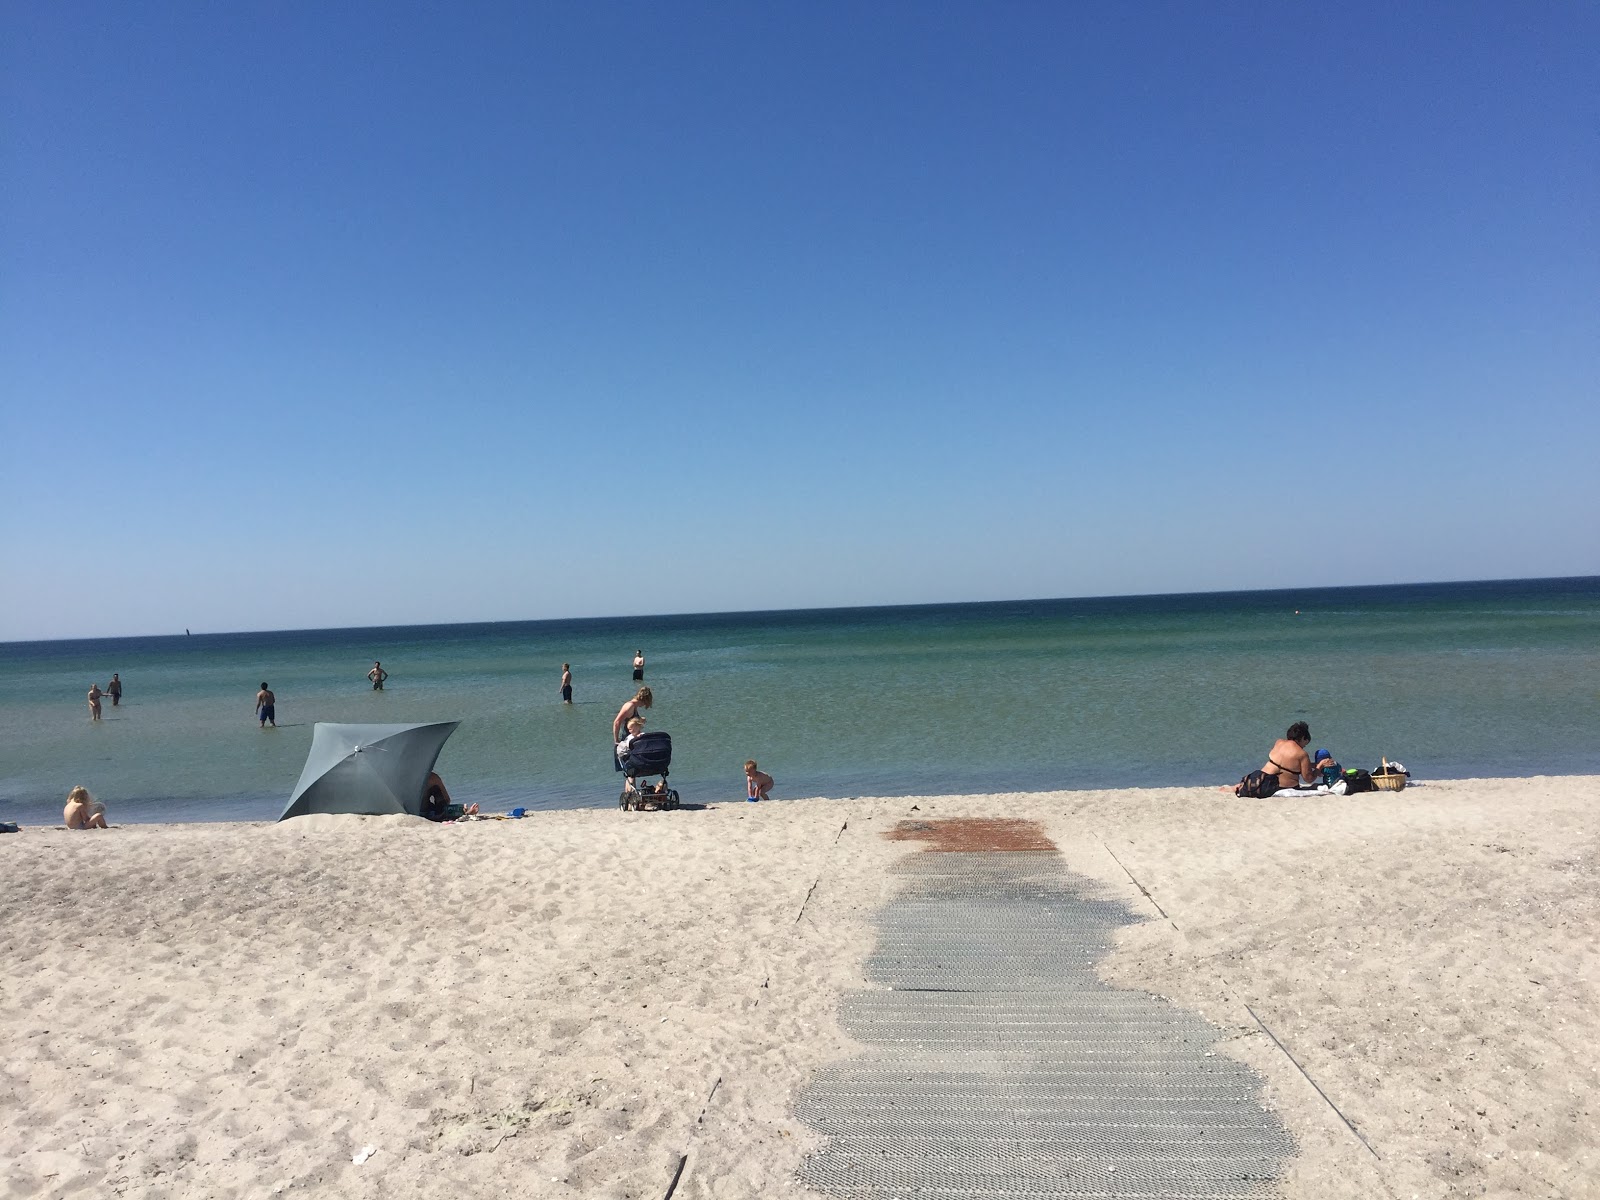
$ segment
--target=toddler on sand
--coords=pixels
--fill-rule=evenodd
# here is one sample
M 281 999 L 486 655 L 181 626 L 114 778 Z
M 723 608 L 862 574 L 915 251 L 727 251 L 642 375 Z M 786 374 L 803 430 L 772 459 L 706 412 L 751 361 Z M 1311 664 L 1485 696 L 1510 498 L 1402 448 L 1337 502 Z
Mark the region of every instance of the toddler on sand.
M 743 764 L 747 782 L 747 802 L 756 802 L 760 800 L 770 800 L 770 790 L 774 784 L 773 776 L 759 770 L 755 760 L 748 760 Z

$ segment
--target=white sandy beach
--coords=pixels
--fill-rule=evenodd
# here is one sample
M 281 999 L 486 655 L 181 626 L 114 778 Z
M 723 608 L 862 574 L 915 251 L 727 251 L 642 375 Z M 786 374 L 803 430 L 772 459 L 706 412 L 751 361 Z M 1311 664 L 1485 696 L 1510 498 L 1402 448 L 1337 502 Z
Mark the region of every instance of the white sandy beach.
M 687 1150 L 677 1197 L 811 1195 L 795 1172 L 818 1138 L 792 1116 L 792 1096 L 815 1069 L 852 1052 L 835 1019 L 841 992 L 860 985 L 875 911 L 898 884 L 891 865 L 922 846 L 881 836 L 901 820 L 976 815 L 1038 819 L 1073 868 L 1113 890 L 1149 920 L 1128 929 L 1101 973 L 1121 985 L 1160 993 L 1216 1023 L 1222 1045 L 1261 1073 L 1265 1097 L 1298 1143 L 1282 1192 L 1292 1198 L 1600 1196 L 1600 778 L 1436 782 L 1396 795 L 1244 802 L 1203 788 L 724 805 L 673 813 L 549 812 L 520 821 L 438 827 L 408 818 L 309 817 L 279 825 L 147 826 L 88 832 L 32 828 L 0 838 L 0 1035 L 0 1194 L 10 1197 L 662 1197 Z

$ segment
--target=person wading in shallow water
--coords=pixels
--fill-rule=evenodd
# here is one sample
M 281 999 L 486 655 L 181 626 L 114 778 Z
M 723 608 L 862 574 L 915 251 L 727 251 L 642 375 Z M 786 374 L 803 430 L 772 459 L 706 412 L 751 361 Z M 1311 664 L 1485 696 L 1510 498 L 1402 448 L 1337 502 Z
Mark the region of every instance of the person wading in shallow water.
M 87 694 L 87 700 L 92 722 L 102 720 L 101 698 L 104 694 L 97 683 L 93 683 Z
M 262 681 L 256 697 L 256 712 L 263 729 L 270 723 L 276 729 L 275 716 L 275 694 L 270 690 L 266 681 Z
M 572 704 L 572 680 L 570 668 L 570 664 L 563 663 L 560 687 L 561 698 L 564 704 Z
M 384 682 L 388 677 L 388 673 L 382 669 L 381 662 L 375 661 L 372 669 L 367 673 L 367 677 L 372 683 L 372 690 L 384 690 Z
M 644 680 L 644 673 L 645 659 L 641 650 L 637 650 L 633 660 L 633 680 L 637 682 Z
M 110 681 L 107 686 L 106 693 L 111 697 L 112 707 L 119 707 L 122 692 L 122 685 L 118 674 L 114 673 Z

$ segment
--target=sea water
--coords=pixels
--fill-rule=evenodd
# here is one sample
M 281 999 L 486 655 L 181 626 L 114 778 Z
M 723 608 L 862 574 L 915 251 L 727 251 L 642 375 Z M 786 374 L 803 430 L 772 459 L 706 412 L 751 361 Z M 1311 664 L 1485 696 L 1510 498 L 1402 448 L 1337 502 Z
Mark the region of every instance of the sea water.
M 742 800 L 745 758 L 776 777 L 778 798 L 1232 783 L 1262 762 L 1274 739 L 1298 719 L 1347 766 L 1376 767 L 1382 755 L 1403 760 L 1417 779 L 1600 772 L 1600 578 L 1137 597 L 0 644 L 0 819 L 57 824 L 67 790 L 82 783 L 110 806 L 113 822 L 276 818 L 299 777 L 316 722 L 461 721 L 437 763 L 456 798 L 493 809 L 615 806 L 621 783 L 611 764 L 610 720 L 633 693 L 632 655 L 642 649 L 655 699 L 647 727 L 673 735 L 672 781 L 688 803 Z M 83 694 L 118 671 L 124 702 L 91 724 Z M 264 679 L 277 695 L 278 729 L 259 729 L 253 697 Z M 364 676 L 377 658 L 391 674 L 385 691 L 372 691 Z M 561 663 L 571 663 L 576 703 L 560 703 Z

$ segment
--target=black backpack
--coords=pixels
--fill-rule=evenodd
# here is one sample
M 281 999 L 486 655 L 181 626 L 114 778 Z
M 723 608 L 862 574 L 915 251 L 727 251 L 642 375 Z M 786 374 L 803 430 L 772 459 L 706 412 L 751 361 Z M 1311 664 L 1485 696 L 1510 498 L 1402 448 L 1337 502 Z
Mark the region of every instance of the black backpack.
M 1370 772 L 1364 769 L 1348 769 L 1343 773 L 1347 788 L 1346 794 L 1355 794 L 1376 790 Z
M 1247 798 L 1269 798 L 1279 790 L 1280 782 L 1278 774 L 1253 771 L 1242 778 L 1235 790 L 1236 797 Z M 1372 787 L 1369 779 L 1368 788 Z

